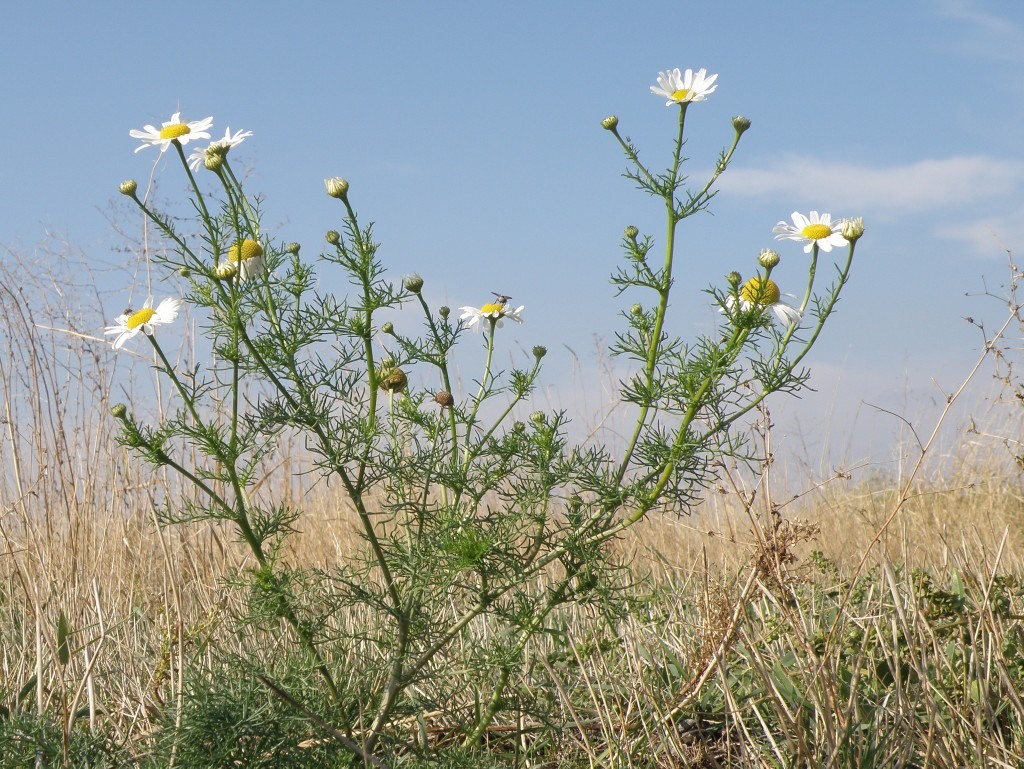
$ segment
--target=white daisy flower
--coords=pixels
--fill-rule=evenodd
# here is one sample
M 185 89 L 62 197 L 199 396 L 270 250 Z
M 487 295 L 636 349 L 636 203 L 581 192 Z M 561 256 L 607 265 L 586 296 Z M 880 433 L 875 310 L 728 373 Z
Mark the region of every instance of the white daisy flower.
M 177 316 L 181 301 L 173 298 L 166 298 L 154 309 L 151 295 L 140 310 L 126 309 L 122 315 L 115 319 L 115 324 L 105 328 L 105 335 L 117 335 L 113 342 L 114 349 L 119 349 L 130 339 L 141 331 L 148 335 L 153 335 L 155 326 L 173 322 Z
M 476 331 L 486 325 L 481 321 L 485 319 L 499 328 L 503 326 L 503 319 L 507 318 L 521 324 L 522 320 L 521 314 L 525 306 L 521 305 L 513 310 L 503 303 L 488 303 L 479 308 L 475 307 L 460 307 L 462 314 L 459 319 L 466 322 L 466 326 Z
M 788 239 L 798 241 L 806 241 L 804 248 L 804 253 L 810 253 L 816 242 L 822 251 L 830 252 L 834 246 L 841 247 L 847 243 L 842 234 L 843 221 L 832 222 L 830 213 L 820 214 L 816 211 L 811 211 L 809 218 L 798 212 L 792 212 L 793 226 L 783 221 L 778 222 L 773 229 L 777 239 Z
M 788 326 L 795 326 L 801 321 L 801 313 L 795 308 L 781 300 L 782 295 L 778 286 L 773 280 L 759 276 L 755 276 L 744 283 L 739 289 L 739 305 L 744 312 L 759 307 L 772 314 L 779 323 Z M 735 306 L 735 297 L 729 295 L 726 299 L 726 307 L 731 311 Z
M 244 239 L 240 244 L 236 243 L 229 247 L 226 258 L 218 265 L 218 272 L 237 274 L 240 280 L 244 281 L 259 275 L 265 270 L 264 249 L 256 240 Z
M 251 131 L 238 131 L 232 135 L 228 126 L 223 138 L 213 142 L 205 148 L 196 150 L 189 156 L 188 165 L 194 172 L 201 165 L 205 164 L 210 156 L 222 157 L 228 153 L 230 149 L 239 144 L 252 135 Z
M 162 123 L 160 130 L 151 125 L 146 125 L 143 130 L 132 129 L 129 133 L 132 138 L 141 139 L 144 143 L 135 150 L 136 153 L 149 146 L 159 146 L 164 153 L 176 139 L 180 145 L 184 145 L 193 140 L 210 138 L 208 131 L 212 125 L 214 118 L 208 117 L 199 121 L 184 122 L 180 121 L 180 112 L 175 112 L 169 121 Z
M 695 73 L 689 68 L 683 74 L 678 67 L 673 70 L 658 73 L 657 85 L 649 87 L 653 94 L 667 98 L 666 106 L 706 100 L 706 96 L 715 91 L 717 87 L 715 83 L 718 75 L 707 76 L 707 70 L 703 67 Z

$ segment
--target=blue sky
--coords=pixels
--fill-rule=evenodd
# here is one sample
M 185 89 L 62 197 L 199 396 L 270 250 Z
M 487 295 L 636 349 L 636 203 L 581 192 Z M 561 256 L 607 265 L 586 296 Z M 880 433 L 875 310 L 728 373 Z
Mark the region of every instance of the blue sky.
M 179 108 L 187 120 L 213 115 L 215 138 L 228 126 L 255 133 L 231 158 L 249 167 L 250 189 L 265 196 L 264 230 L 315 253 L 326 230 L 339 226 L 339 206 L 322 192 L 324 176 L 345 175 L 362 220 L 376 222 L 382 257 L 396 276 L 419 271 L 434 303 L 483 303 L 496 290 L 526 305 L 526 323 L 508 335 L 514 351 L 549 346 L 551 388 L 565 394 L 573 349 L 584 380 L 600 379 L 596 340 L 612 337 L 616 312 L 635 298 L 615 299 L 608 283 L 623 228 L 632 223 L 661 241 L 661 209 L 620 176 L 625 160 L 599 120 L 614 112 L 649 164 L 660 168 L 668 159 L 676 112 L 648 92 L 660 69 L 705 67 L 720 77 L 718 91 L 688 114 L 690 174 L 697 183 L 732 136 L 730 117 L 741 113 L 752 120 L 711 212 L 682 224 L 674 332 L 686 336 L 711 329 L 716 317 L 701 290 L 735 268 L 749 274 L 759 248 L 773 245 L 772 226 L 795 210 L 864 217 L 867 229 L 848 290 L 812 361 L 820 393 L 802 404 L 801 422 L 847 430 L 862 400 L 888 405 L 953 388 L 982 343 L 963 315 L 998 320 L 999 304 L 964 294 L 1006 283 L 1006 249 L 1019 252 L 1024 238 L 1024 3 L 983 0 L 868 0 L 854 4 L 795 2 L 401 2 L 212 2 L 201 4 L 33 2 L 7 7 L 0 70 L 7 117 L 0 127 L 0 245 L 23 252 L 55 233 L 103 265 L 124 262 L 123 243 L 111 228 L 111 206 L 124 207 L 116 188 L 123 178 L 149 179 L 157 152 L 136 153 L 127 131 L 166 120 Z M 111 273 L 103 295 L 109 317 L 146 294 L 123 273 Z M 780 282 L 802 279 L 802 252 L 796 244 L 781 247 Z M 162 196 L 184 191 L 180 169 L 166 160 L 155 169 Z

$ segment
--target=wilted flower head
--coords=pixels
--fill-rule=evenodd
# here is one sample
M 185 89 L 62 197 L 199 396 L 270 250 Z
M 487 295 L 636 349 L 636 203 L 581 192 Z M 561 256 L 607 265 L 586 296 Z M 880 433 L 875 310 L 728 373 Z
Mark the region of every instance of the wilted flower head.
M 239 243 L 235 243 L 228 249 L 226 261 L 221 264 L 236 265 L 238 277 L 242 280 L 247 280 L 262 273 L 265 268 L 264 249 L 257 241 L 250 239 L 244 239 Z
M 746 281 L 739 290 L 738 296 L 740 308 L 744 311 L 760 308 L 770 313 L 781 323 L 788 326 L 797 325 L 801 319 L 801 314 L 797 309 L 781 301 L 782 296 L 778 286 L 772 279 L 756 276 Z M 731 312 L 735 307 L 736 297 L 731 295 L 726 298 L 726 306 Z
M 180 120 L 180 112 L 175 112 L 169 121 L 162 123 L 162 127 L 158 129 L 151 125 L 145 125 L 143 130 L 132 129 L 129 133 L 132 138 L 143 140 L 143 144 L 136 148 L 135 153 L 149 146 L 159 146 L 161 152 L 166 151 L 171 144 L 176 141 L 181 145 L 185 145 L 190 141 L 210 138 L 208 131 L 212 125 L 213 117 L 208 117 L 198 121 L 184 122 Z
M 651 86 L 650 90 L 653 94 L 667 97 L 666 106 L 705 100 L 706 96 L 715 91 L 718 86 L 714 84 L 718 74 L 707 77 L 707 70 L 703 67 L 695 73 L 689 68 L 683 74 L 678 67 L 670 71 L 659 72 L 656 86 Z

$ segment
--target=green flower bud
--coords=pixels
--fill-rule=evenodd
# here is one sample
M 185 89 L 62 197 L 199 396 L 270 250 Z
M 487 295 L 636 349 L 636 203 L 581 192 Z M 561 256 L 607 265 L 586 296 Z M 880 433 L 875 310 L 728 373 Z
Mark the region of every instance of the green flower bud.
M 235 277 L 238 273 L 238 262 L 224 261 L 217 265 L 214 272 L 218 280 L 229 280 Z
M 295 255 L 298 255 L 300 248 L 300 244 L 296 242 L 290 242 L 285 248 L 285 252 Z
M 546 420 L 545 414 L 539 410 L 532 413 L 529 418 L 535 425 L 539 426 L 544 424 Z
M 730 285 L 735 288 L 742 282 L 742 278 L 739 272 L 733 271 L 726 276 L 726 279 Z
M 133 179 L 129 179 L 120 183 L 119 190 L 121 194 L 131 197 L 135 197 L 137 190 L 137 182 Z
M 125 420 L 127 415 L 127 406 L 123 403 L 117 403 L 111 408 L 111 412 L 112 416 L 116 418 L 121 420 Z
M 848 241 L 852 243 L 857 241 L 864 233 L 863 217 L 856 217 L 844 221 L 841 232 L 842 236 Z
M 747 118 L 743 116 L 735 116 L 732 120 L 732 124 L 737 134 L 742 135 L 745 131 L 749 129 L 751 125 L 751 121 Z
M 383 324 L 381 328 L 381 331 L 386 334 L 394 335 L 394 327 L 392 322 L 388 321 Z
M 324 180 L 325 186 L 329 196 L 342 200 L 346 200 L 349 188 L 349 184 L 343 177 L 334 177 Z
M 544 357 L 547 353 L 547 348 L 538 344 L 537 346 L 534 346 L 532 350 L 533 354 L 538 361 Z
M 631 314 L 635 316 L 642 316 L 643 312 L 642 304 L 636 303 L 630 309 Z
M 423 278 L 418 274 L 414 273 L 403 278 L 403 285 L 406 290 L 418 294 L 421 290 L 424 283 Z
M 638 228 L 631 225 L 626 228 L 625 233 L 626 238 L 634 242 L 638 236 L 639 232 Z
M 776 266 L 780 260 L 780 256 L 776 251 L 769 249 L 762 249 L 758 257 L 758 263 L 766 269 L 770 269 Z
M 327 232 L 325 237 L 327 242 L 333 245 L 338 245 L 341 239 L 340 234 L 336 231 L 332 230 Z
M 179 268 L 178 273 L 181 277 L 185 278 L 189 278 L 191 275 L 191 269 L 187 267 L 183 266 L 183 267 Z
M 611 115 L 602 120 L 601 124 L 604 129 L 611 131 L 615 131 L 619 122 L 617 116 Z
M 442 306 L 438 308 L 438 312 L 441 318 L 445 319 L 449 316 L 450 312 L 450 308 L 447 306 Z

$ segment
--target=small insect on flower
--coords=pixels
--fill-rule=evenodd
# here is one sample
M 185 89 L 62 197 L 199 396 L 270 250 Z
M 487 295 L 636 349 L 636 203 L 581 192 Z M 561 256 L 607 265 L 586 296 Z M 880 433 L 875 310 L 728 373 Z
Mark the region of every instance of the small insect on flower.
M 138 310 L 133 310 L 129 307 L 119 316 L 115 320 L 115 324 L 105 328 L 105 335 L 118 335 L 112 342 L 114 349 L 119 349 L 130 339 L 141 331 L 148 335 L 153 335 L 156 326 L 173 322 L 177 316 L 181 301 L 173 298 L 165 298 L 154 310 L 152 297 L 148 297 L 143 307 Z
M 506 305 L 512 297 L 495 292 L 490 292 L 495 296 L 495 300 L 497 304 Z
M 820 214 L 816 211 L 811 211 L 809 218 L 798 212 L 791 213 L 792 225 L 782 221 L 778 222 L 773 229 L 777 240 L 786 239 L 798 241 L 805 241 L 804 252 L 809 254 L 816 243 L 822 251 L 830 252 L 833 247 L 840 247 L 847 244 L 841 232 L 843 221 L 832 222 L 830 213 Z
M 514 309 L 509 309 L 505 303 L 487 303 L 480 308 L 467 306 L 458 308 L 463 312 L 460 316 L 460 321 L 466 321 L 467 326 L 475 331 L 481 329 L 485 323 L 480 322 L 485 319 L 494 327 L 500 328 L 503 324 L 503 320 L 507 318 L 521 324 L 522 320 L 521 314 L 525 307 L 524 304 Z M 497 295 L 497 299 L 503 299 L 507 301 L 509 297 Z
M 134 150 L 138 152 L 149 146 L 159 146 L 161 152 L 165 152 L 176 140 L 180 145 L 184 145 L 193 140 L 210 138 L 208 131 L 212 127 L 213 117 L 208 117 L 198 121 L 185 122 L 180 120 L 180 112 L 175 112 L 169 121 L 162 123 L 162 127 L 158 129 L 151 125 L 145 125 L 143 130 L 132 129 L 129 133 L 132 138 L 141 139 L 144 143 Z

